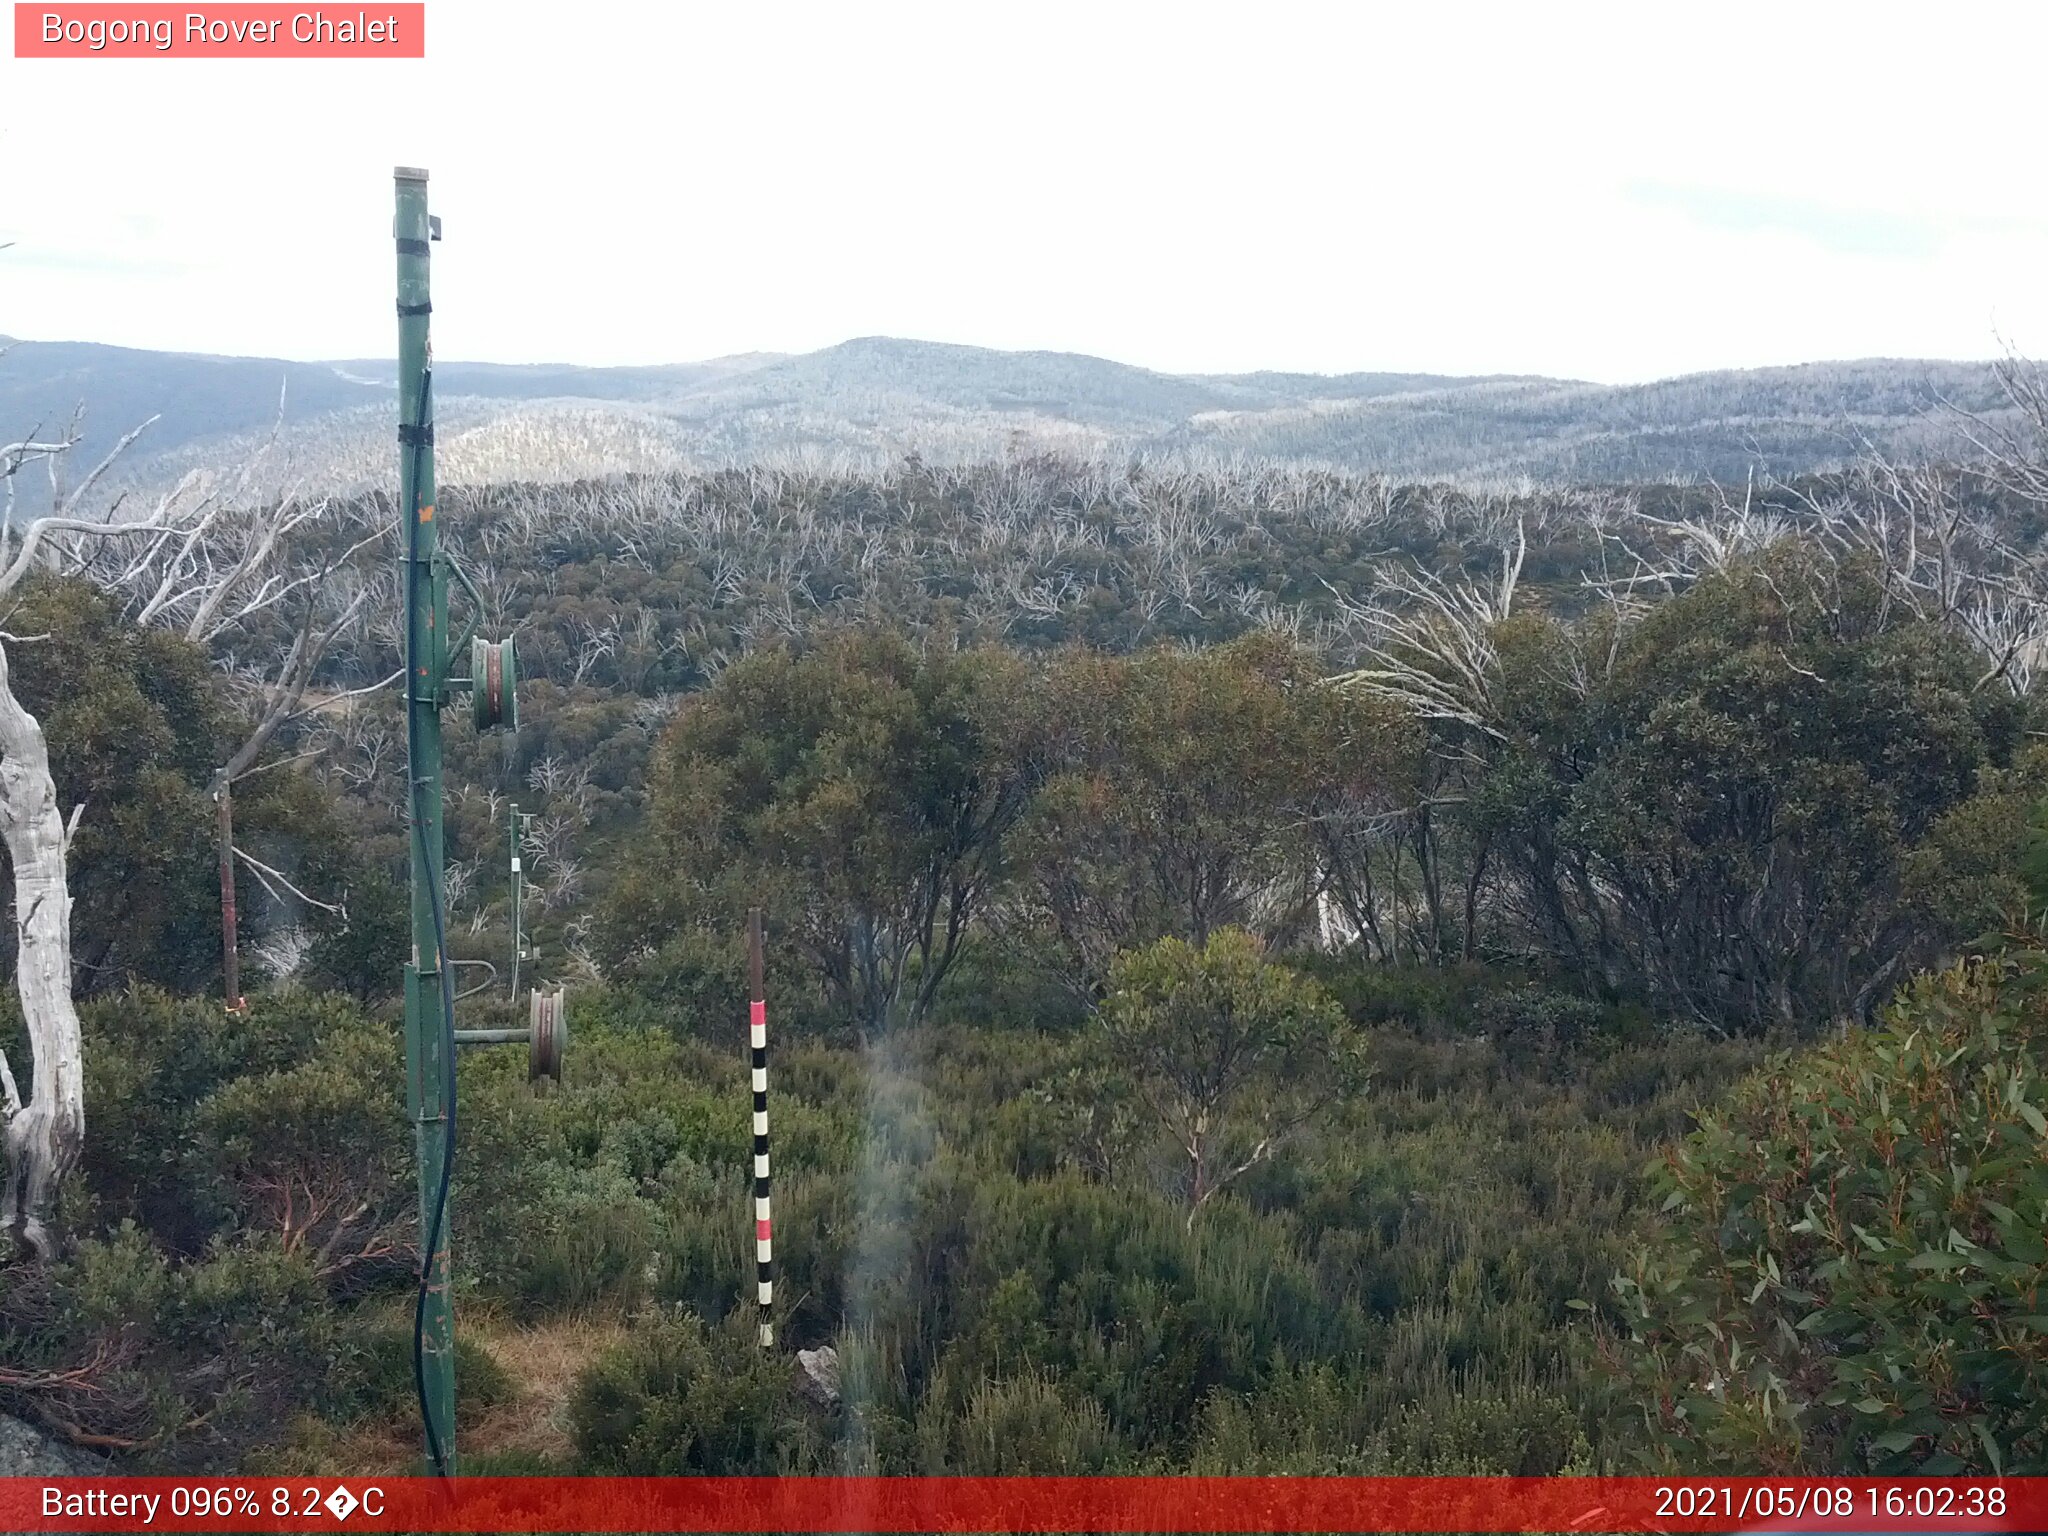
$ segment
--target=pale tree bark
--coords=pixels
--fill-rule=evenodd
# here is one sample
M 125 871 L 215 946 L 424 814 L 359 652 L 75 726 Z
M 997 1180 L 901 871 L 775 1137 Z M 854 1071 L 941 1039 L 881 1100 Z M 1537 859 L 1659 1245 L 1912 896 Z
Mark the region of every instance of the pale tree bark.
M 60 816 L 42 725 L 14 696 L 4 646 L 0 646 L 0 837 L 5 840 L 14 881 L 17 984 L 30 1051 L 30 1093 L 24 1098 L 10 1064 L 0 1055 L 0 1094 L 4 1094 L 6 1167 L 4 1193 L 0 1193 L 0 1231 L 18 1236 L 41 1259 L 56 1251 L 49 1224 L 59 1185 L 81 1154 L 84 1132 L 82 1045 L 79 1021 L 71 993 L 71 908 L 66 861 L 69 833 Z M 38 519 L 24 531 L 20 547 L 0 575 L 0 595 L 12 590 L 32 568 L 44 541 L 69 534 L 82 543 L 161 528 L 169 514 L 168 500 L 149 518 L 121 525 L 60 515 L 71 503 L 60 499 L 60 514 Z M 0 459 L 0 478 L 10 479 L 32 455 L 13 444 Z M 60 457 L 76 440 L 75 431 L 61 442 L 28 445 L 44 458 Z M 112 455 L 87 477 L 88 485 L 104 471 Z
M 70 909 L 66 867 L 66 830 L 60 815 L 41 725 L 14 696 L 4 648 L 0 648 L 0 827 L 14 872 L 17 984 L 32 1057 L 31 1092 L 25 1101 L 4 1055 L 0 1055 L 0 1089 L 5 1092 L 7 1170 L 0 1222 L 44 1259 L 54 1252 L 46 1222 L 60 1181 L 77 1161 L 85 1135 L 80 1022 L 71 996 Z

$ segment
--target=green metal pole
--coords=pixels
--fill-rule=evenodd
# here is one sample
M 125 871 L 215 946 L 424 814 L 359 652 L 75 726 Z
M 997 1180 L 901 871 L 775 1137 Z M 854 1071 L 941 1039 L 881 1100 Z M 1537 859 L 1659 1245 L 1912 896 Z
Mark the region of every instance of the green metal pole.
M 437 1210 L 444 1178 L 447 1122 L 453 1106 L 453 1063 L 443 1041 L 441 954 L 435 920 L 436 898 L 444 889 L 441 724 L 447 677 L 447 603 L 437 552 L 431 393 L 424 387 L 431 362 L 427 171 L 401 167 L 394 172 L 399 332 L 400 528 L 408 642 L 409 812 L 418 822 L 411 860 L 413 951 L 404 976 L 409 1110 L 414 1121 L 423 1245 L 434 1227 L 440 1232 L 428 1265 L 421 1325 L 422 1393 L 430 1457 L 438 1445 L 442 1471 L 454 1471 L 453 1321 L 449 1285 L 449 1214 Z
M 457 1045 L 480 1045 L 526 1043 L 530 1037 L 530 1030 L 521 1028 L 487 1028 L 456 1030 Z

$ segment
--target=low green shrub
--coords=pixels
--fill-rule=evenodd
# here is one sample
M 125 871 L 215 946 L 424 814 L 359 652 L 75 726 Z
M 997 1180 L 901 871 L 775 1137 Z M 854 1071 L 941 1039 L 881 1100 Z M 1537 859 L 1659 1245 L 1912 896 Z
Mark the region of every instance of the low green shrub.
M 1681 1466 L 1784 1472 L 1964 1475 L 2048 1473 L 2048 1318 L 2041 1298 L 2048 1287 L 2048 998 L 2003 961 L 1975 964 L 1918 980 L 1892 1009 L 1885 1024 L 1770 1063 L 1663 1159 L 1656 1176 L 1664 1214 L 1614 1289 L 1631 1342 L 1622 1362 L 1642 1397 L 1658 1457 Z
M 604 1162 L 586 1165 L 545 1162 L 526 1168 L 526 1197 L 514 1210 L 504 1213 L 488 1248 L 478 1254 L 478 1273 L 530 1305 L 545 1308 L 585 1308 L 601 1302 L 628 1306 L 644 1294 L 655 1249 L 655 1213 L 623 1170 Z
M 760 1350 L 744 1325 L 710 1331 L 700 1320 L 687 1316 L 644 1326 L 600 1358 L 579 1382 L 568 1410 L 582 1468 L 612 1475 L 771 1475 L 829 1471 L 828 1440 L 817 1415 L 794 1394 L 789 1356 Z
M 1205 1475 L 1382 1476 L 1544 1476 L 1592 1470 L 1593 1454 L 1578 1407 L 1561 1394 L 1527 1385 L 1502 1389 L 1470 1386 L 1454 1377 L 1439 1377 L 1420 1398 L 1404 1399 L 1373 1377 L 1320 1363 L 1283 1369 L 1257 1394 L 1214 1394 L 1206 1404 L 1190 1470 Z
M 360 1308 L 347 1315 L 338 1337 L 320 1406 L 330 1417 L 343 1422 L 364 1421 L 405 1422 L 417 1419 L 418 1410 L 413 1358 L 413 1319 L 410 1304 L 391 1310 Z M 456 1331 L 454 1375 L 464 1410 L 490 1408 L 515 1397 L 514 1383 L 492 1353 L 465 1330 Z M 465 1458 L 464 1471 L 475 1471 Z
M 1097 1475 L 1108 1469 L 1120 1446 L 1099 1404 L 1047 1375 L 1031 1374 L 979 1382 L 958 1407 L 951 1393 L 941 1391 L 928 1396 L 914 1426 L 921 1468 L 928 1475 L 985 1476 L 1020 1475 Z
M 81 1239 L 57 1264 L 18 1268 L 0 1294 L 0 1360 L 15 1383 L 0 1389 L 5 1407 L 130 1451 L 142 1466 L 232 1467 L 239 1453 L 274 1432 L 292 1407 L 320 1401 L 339 1347 L 339 1316 L 307 1255 L 286 1251 L 274 1238 L 218 1239 L 198 1257 L 177 1258 L 156 1247 L 131 1222 L 106 1236 Z
M 206 1177 L 213 1203 L 238 1230 L 272 1232 L 287 1251 L 306 1253 L 319 1274 L 340 1279 L 366 1269 L 387 1276 L 409 1273 L 415 1261 L 416 1194 L 409 1123 L 403 1116 L 402 1043 L 394 1029 L 380 1022 L 360 1021 L 333 1028 L 306 1059 L 288 1068 L 238 1077 L 205 1097 L 192 1112 L 192 1166 Z

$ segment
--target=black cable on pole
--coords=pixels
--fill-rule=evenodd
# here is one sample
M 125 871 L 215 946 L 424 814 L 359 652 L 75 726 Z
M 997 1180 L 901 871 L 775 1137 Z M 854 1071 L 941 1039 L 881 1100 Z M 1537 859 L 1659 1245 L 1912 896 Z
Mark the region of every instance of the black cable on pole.
M 417 773 L 419 748 L 412 690 L 418 687 L 419 674 L 416 647 L 417 615 L 408 609 L 406 632 L 408 773 L 414 842 L 420 866 L 429 871 L 428 892 L 436 950 L 435 960 L 443 1024 L 443 1060 L 446 1070 L 445 1130 L 441 1176 L 423 1250 L 416 1301 L 413 1334 L 413 1362 L 416 1391 L 430 1456 L 438 1476 L 450 1477 L 448 1450 L 442 1445 L 429 1407 L 424 1369 L 424 1324 L 435 1255 L 439 1247 L 449 1198 L 456 1130 L 453 1076 L 456 1055 L 452 966 L 448 963 L 442 894 L 427 854 L 424 783 Z M 417 564 L 422 454 L 430 438 L 416 428 L 410 439 L 414 464 L 407 533 L 407 590 L 409 603 L 415 591 L 413 580 Z M 430 400 L 431 364 L 423 369 L 418 400 L 418 424 L 425 426 Z

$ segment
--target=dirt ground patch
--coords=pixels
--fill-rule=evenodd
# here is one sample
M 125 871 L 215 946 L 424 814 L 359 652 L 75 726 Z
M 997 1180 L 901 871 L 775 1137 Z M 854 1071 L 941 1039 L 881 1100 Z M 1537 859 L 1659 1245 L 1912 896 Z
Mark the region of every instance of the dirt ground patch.
M 513 1462 L 518 1470 L 566 1469 L 575 1451 L 566 1413 L 578 1376 L 599 1354 L 625 1336 L 625 1324 L 612 1317 L 557 1317 L 524 1327 L 486 1312 L 473 1312 L 461 1323 L 465 1342 L 486 1349 L 511 1382 L 510 1396 L 488 1407 L 463 1406 L 458 1379 L 458 1448 L 463 1469 L 496 1470 L 489 1463 Z M 307 1419 L 284 1454 L 297 1471 L 330 1476 L 383 1476 L 416 1474 L 421 1470 L 422 1454 L 418 1419 L 408 1416 L 338 1429 Z
M 569 1318 L 548 1320 L 526 1328 L 498 1321 L 480 1327 L 476 1336 L 510 1377 L 515 1396 L 478 1414 L 463 1435 L 464 1454 L 534 1456 L 565 1464 L 575 1449 L 566 1420 L 569 1400 L 579 1375 L 599 1354 L 623 1338 L 626 1330 L 616 1318 Z

